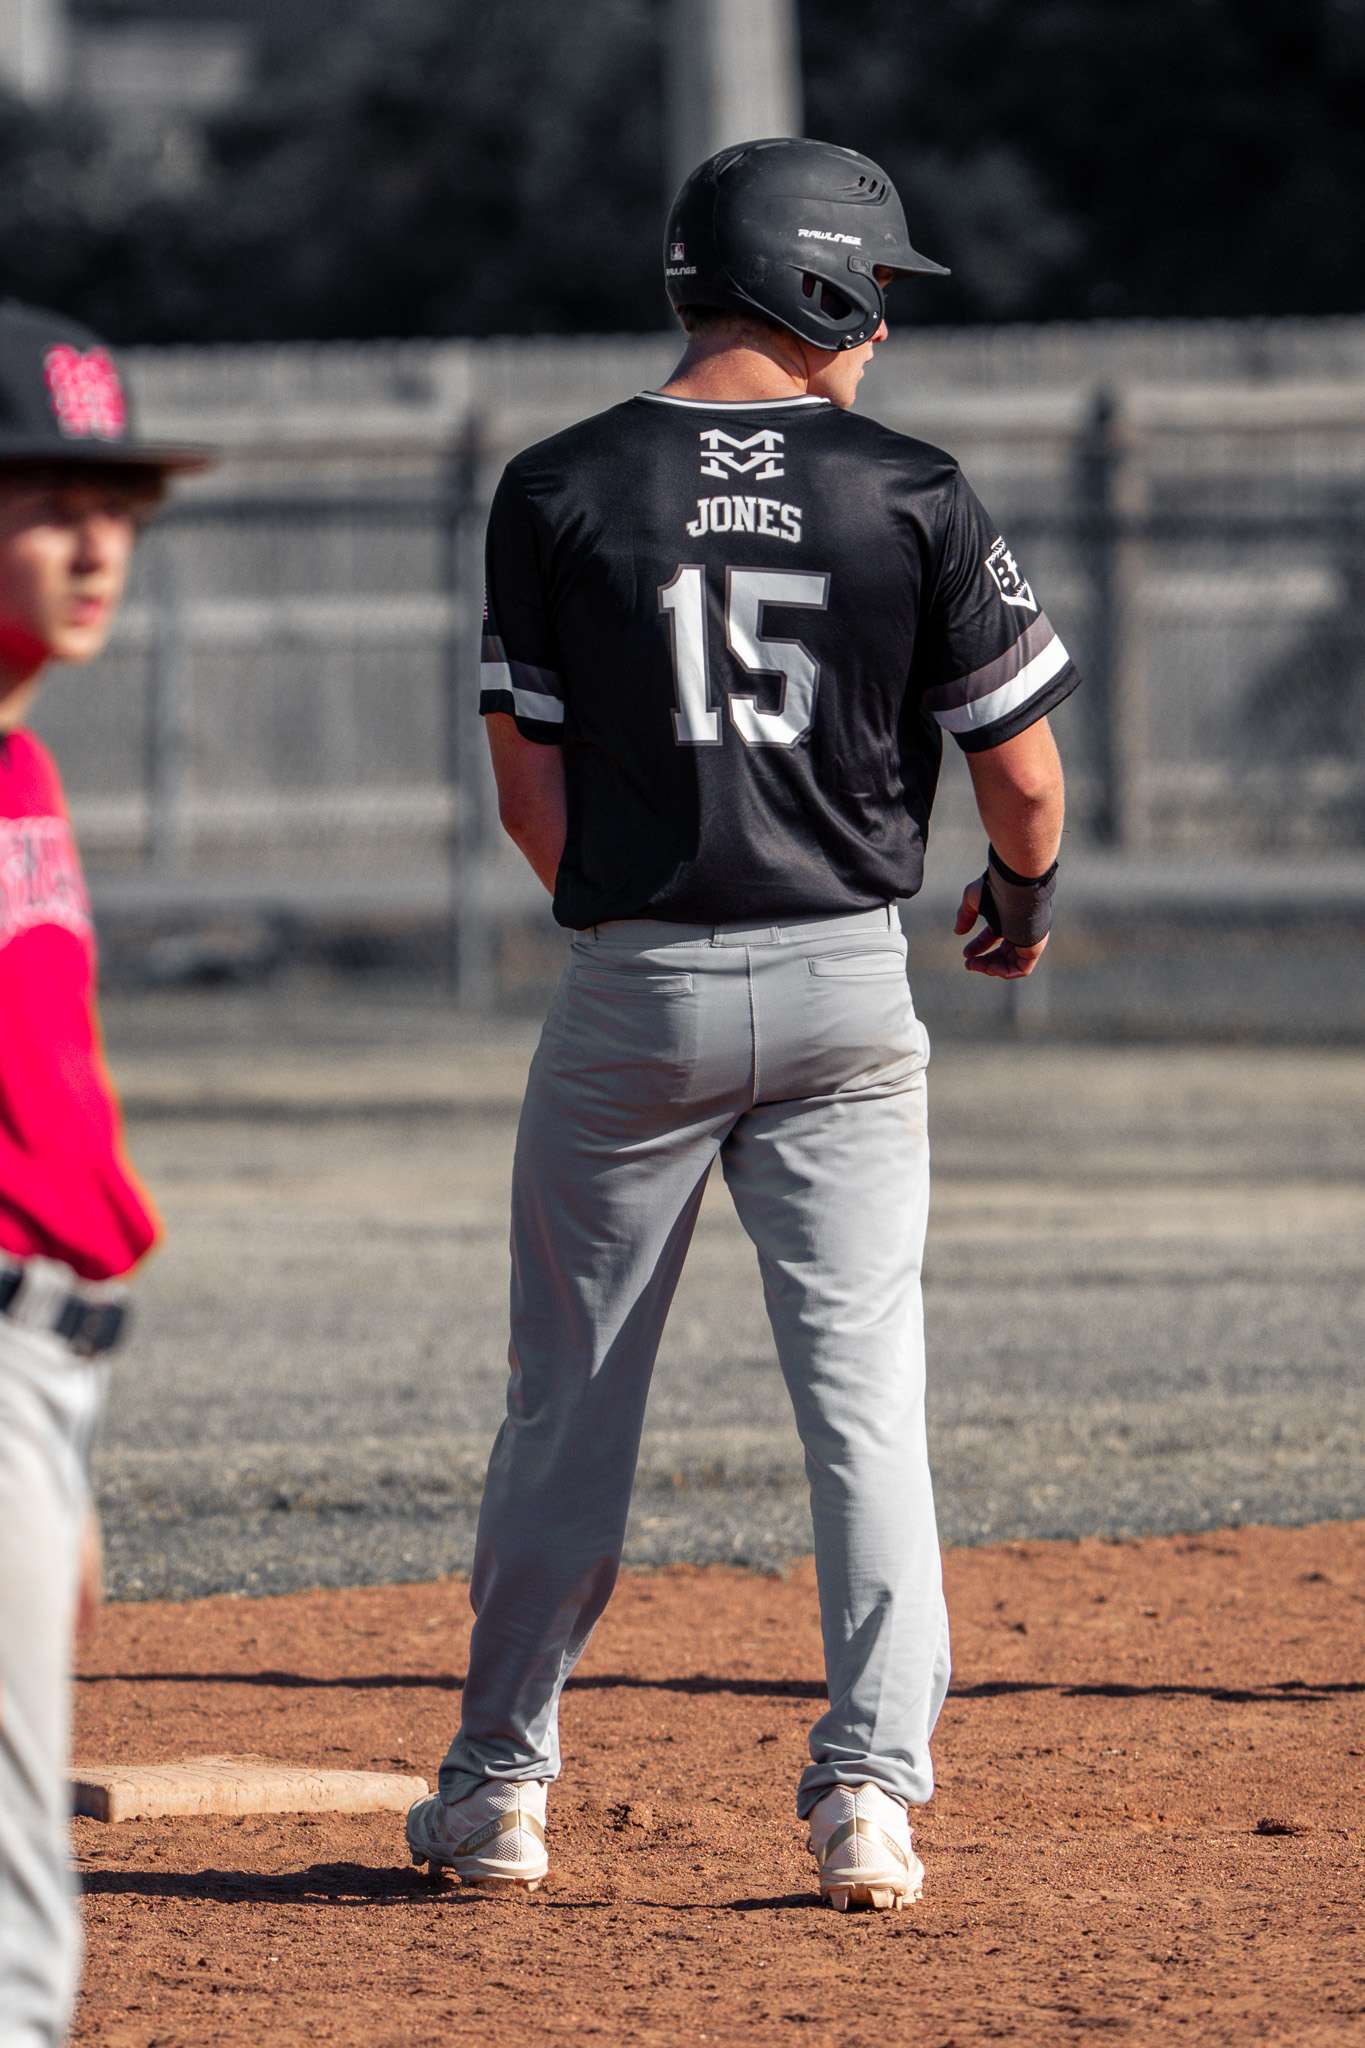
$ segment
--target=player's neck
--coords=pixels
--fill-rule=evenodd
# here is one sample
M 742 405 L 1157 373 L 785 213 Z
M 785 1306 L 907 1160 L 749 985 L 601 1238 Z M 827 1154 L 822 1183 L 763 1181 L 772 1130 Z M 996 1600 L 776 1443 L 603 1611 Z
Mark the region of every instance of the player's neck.
M 742 337 L 721 339 L 704 334 L 692 337 L 670 379 L 659 388 L 664 395 L 704 401 L 736 402 L 790 399 L 806 395 L 809 387 L 807 368 L 799 349 L 790 347 L 785 336 L 746 332 Z

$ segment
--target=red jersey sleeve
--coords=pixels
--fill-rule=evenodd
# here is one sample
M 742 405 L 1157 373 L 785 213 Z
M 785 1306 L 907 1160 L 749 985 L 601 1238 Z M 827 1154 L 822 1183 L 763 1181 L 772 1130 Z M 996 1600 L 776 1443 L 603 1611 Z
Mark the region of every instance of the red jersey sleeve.
M 18 731 L 0 738 L 0 1250 L 16 1257 L 44 1256 L 64 1261 L 87 1280 L 107 1279 L 130 1270 L 156 1240 L 159 1225 L 124 1155 L 118 1107 L 101 1051 L 95 1007 L 95 952 L 87 895 L 55 764 L 35 736 Z

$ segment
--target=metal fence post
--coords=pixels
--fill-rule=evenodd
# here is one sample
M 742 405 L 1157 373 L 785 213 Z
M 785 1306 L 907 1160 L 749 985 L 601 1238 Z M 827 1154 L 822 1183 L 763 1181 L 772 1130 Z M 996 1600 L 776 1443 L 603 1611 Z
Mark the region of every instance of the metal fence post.
M 147 803 L 147 851 L 152 866 L 163 871 L 174 867 L 183 848 L 186 818 L 185 801 L 190 759 L 188 647 L 182 595 L 171 542 L 164 532 L 158 539 L 152 558 L 154 621 L 150 652 L 145 750 Z
M 799 29 L 795 0 L 675 0 L 669 0 L 664 36 L 664 67 L 667 115 L 667 156 L 665 167 L 670 198 L 694 166 L 717 150 L 755 135 L 796 135 L 802 133 Z
M 445 932 L 445 982 L 461 1006 L 475 1009 L 491 1008 L 496 994 L 496 972 L 483 853 L 485 788 L 477 711 L 478 634 L 481 617 L 482 572 L 479 509 L 482 439 L 476 419 L 471 413 L 454 449 L 447 478 L 445 583 L 452 607 L 446 641 L 444 724 L 445 776 L 451 807 L 447 838 L 448 907 Z
M 1096 834 L 1107 843 L 1134 851 L 1146 845 L 1150 835 L 1149 710 L 1148 635 L 1143 602 L 1147 484 L 1132 427 L 1111 390 L 1097 391 L 1078 449 L 1078 495 L 1092 601 L 1093 712 L 1099 725 L 1092 732 L 1103 792 Z

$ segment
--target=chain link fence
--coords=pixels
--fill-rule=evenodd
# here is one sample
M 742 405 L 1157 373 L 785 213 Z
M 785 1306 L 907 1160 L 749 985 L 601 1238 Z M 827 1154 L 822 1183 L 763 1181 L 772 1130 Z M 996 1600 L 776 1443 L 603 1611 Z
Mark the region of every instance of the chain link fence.
M 945 1029 L 1060 1023 L 1083 1031 L 1358 1036 L 1365 1013 L 1365 614 L 1361 614 L 1365 322 L 1261 329 L 1125 329 L 931 336 L 885 347 L 867 387 L 866 409 L 957 454 L 1081 665 L 1087 684 L 1056 716 L 1071 792 L 1062 917 L 1046 975 L 1017 991 L 966 986 L 949 931 L 957 891 L 979 868 L 983 842 L 960 761 L 947 760 L 923 900 L 906 912 L 916 973 Z M 139 363 L 144 414 L 155 431 L 219 438 L 227 458 L 211 479 L 184 492 L 146 537 L 118 637 L 98 670 L 57 680 L 39 718 L 63 763 L 102 929 L 107 975 L 165 981 L 361 969 L 428 982 L 475 1008 L 538 1002 L 560 951 L 543 897 L 497 832 L 476 709 L 482 518 L 502 463 L 520 446 L 665 376 L 673 350 L 659 342 L 451 345 L 365 350 L 185 352 Z

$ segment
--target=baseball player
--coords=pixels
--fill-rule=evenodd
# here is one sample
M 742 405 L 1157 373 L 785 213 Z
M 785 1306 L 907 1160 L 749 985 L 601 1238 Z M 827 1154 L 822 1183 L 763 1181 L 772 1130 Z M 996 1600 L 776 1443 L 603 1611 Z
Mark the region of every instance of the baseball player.
M 0 302 L 0 2040 L 9 2048 L 47 2048 L 63 2040 L 78 1978 L 79 1928 L 68 1870 L 69 1663 L 73 1616 L 98 1598 L 98 1543 L 85 1470 L 109 1357 L 126 1328 L 125 1277 L 155 1241 L 157 1222 L 123 1155 L 117 1108 L 100 1052 L 94 1005 L 94 951 L 88 903 L 55 763 L 24 721 L 50 662 L 89 663 L 104 647 L 124 590 L 137 531 L 162 496 L 169 474 L 204 466 L 205 452 L 146 444 L 135 437 L 126 392 L 111 353 L 88 331 L 53 313 Z
M 432 1797 L 410 1811 L 411 1854 L 474 1881 L 536 1885 L 545 1873 L 545 1787 L 558 1775 L 557 1700 L 616 1581 L 651 1367 L 709 1174 L 717 1160 L 757 1257 L 776 1347 L 807 1459 L 828 1691 L 797 1793 L 824 1898 L 836 1907 L 898 1908 L 921 1893 L 907 1810 L 931 1796 L 930 1736 L 949 1681 L 949 1643 L 926 1444 L 920 1271 L 928 1200 L 925 1031 L 911 1002 L 897 901 L 917 892 L 945 730 L 965 749 L 989 843 L 985 873 L 966 887 L 956 922 L 972 972 L 1013 978 L 1033 971 L 1047 942 L 1062 817 L 1062 775 L 1045 716 L 1078 679 L 1028 580 L 949 455 L 851 413 L 859 379 L 882 338 L 887 284 L 942 269 L 915 251 L 891 181 L 864 156 L 812 141 L 775 138 L 721 151 L 686 181 L 667 226 L 664 278 L 688 342 L 671 380 L 524 452 L 506 468 L 490 515 L 482 697 L 504 825 L 552 894 L 571 949 L 529 1075 L 513 1170 L 510 1390 L 483 1497 L 470 1597 L 476 1613 L 461 1721 Z

